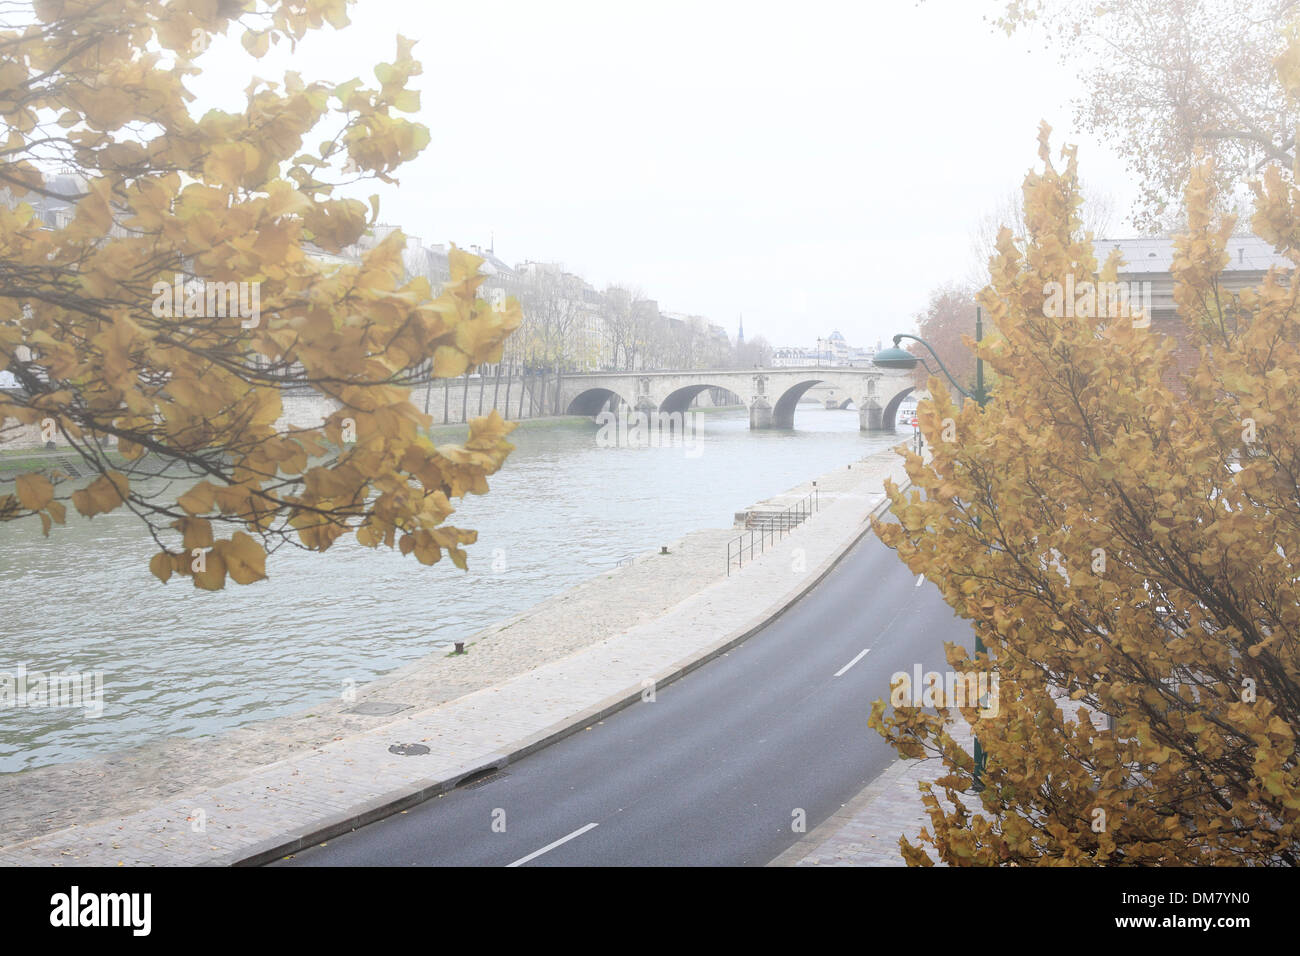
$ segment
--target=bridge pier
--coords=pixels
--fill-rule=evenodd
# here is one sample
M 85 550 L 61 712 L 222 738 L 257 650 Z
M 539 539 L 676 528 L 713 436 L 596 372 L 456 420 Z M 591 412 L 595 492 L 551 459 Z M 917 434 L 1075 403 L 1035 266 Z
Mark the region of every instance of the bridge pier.
M 750 430 L 774 428 L 773 419 L 773 410 L 771 404 L 761 398 L 757 398 L 750 405 L 749 410 Z
M 877 431 L 884 430 L 884 410 L 874 398 L 867 398 L 863 402 L 859 410 L 860 431 Z

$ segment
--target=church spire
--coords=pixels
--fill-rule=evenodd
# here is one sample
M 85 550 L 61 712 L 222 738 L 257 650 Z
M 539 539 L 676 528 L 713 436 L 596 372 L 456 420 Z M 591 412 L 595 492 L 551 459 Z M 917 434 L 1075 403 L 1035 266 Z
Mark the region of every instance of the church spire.
M 743 314 L 740 314 L 737 345 L 744 345 L 745 339 L 744 340 L 743 319 Z

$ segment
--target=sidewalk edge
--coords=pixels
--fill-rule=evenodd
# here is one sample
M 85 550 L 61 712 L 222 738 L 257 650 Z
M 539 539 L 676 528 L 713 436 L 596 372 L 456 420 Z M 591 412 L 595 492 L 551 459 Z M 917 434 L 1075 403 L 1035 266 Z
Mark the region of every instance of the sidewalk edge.
M 584 710 L 516 743 L 508 752 L 468 764 L 462 772 L 430 782 L 414 791 L 405 788 L 382 795 L 289 839 L 276 838 L 212 861 L 209 865 L 258 866 L 395 814 L 455 788 L 467 778 L 488 771 L 502 768 L 575 733 L 641 699 L 643 687 L 639 685 L 609 697 Z M 871 531 L 869 519 L 888 507 L 890 498 L 882 490 L 880 502 L 870 508 L 863 522 L 864 527 L 818 567 L 808 582 L 771 614 L 704 650 L 672 665 L 668 671 L 652 678 L 657 688 L 667 685 L 741 644 L 777 619 L 820 583 Z M 911 483 L 905 476 L 899 490 L 905 490 Z

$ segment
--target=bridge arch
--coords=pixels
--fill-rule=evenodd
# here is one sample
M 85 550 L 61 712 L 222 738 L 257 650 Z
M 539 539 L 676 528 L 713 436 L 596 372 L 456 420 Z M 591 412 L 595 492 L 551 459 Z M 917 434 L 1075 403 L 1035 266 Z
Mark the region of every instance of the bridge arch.
M 624 396 L 612 389 L 604 387 L 594 387 L 583 390 L 573 397 L 568 404 L 565 414 L 579 416 L 595 417 L 611 405 L 611 400 L 616 399 L 630 406 L 633 404 Z
M 666 413 L 682 413 L 688 410 L 691 405 L 699 395 L 712 389 L 718 389 L 733 397 L 737 403 L 743 403 L 743 399 L 726 386 L 712 382 L 700 383 L 677 388 L 668 394 L 659 405 L 659 411 Z
M 772 427 L 780 429 L 793 429 L 795 410 L 800 400 L 809 389 L 823 381 L 822 379 L 808 379 L 790 386 L 780 395 L 772 409 Z
M 900 391 L 890 399 L 883 410 L 881 423 L 879 427 L 884 430 L 893 430 L 896 426 L 898 410 L 903 400 L 915 390 L 915 386 L 909 386 Z
M 564 377 L 558 408 L 569 414 L 595 417 L 612 403 L 645 412 L 685 413 L 698 398 L 712 389 L 723 390 L 748 407 L 750 429 L 793 428 L 797 404 L 808 399 L 815 385 L 831 390 L 835 402 L 843 406 L 846 395 L 859 415 L 861 429 L 870 431 L 882 428 L 893 431 L 893 421 L 884 422 L 886 402 L 895 418 L 899 401 L 913 390 L 914 380 L 911 371 L 850 367 L 796 367 L 780 366 L 748 369 L 648 370 L 573 373 Z
M 708 384 L 695 384 L 679 388 L 668 394 L 660 404 L 659 411 L 666 413 L 676 413 L 685 412 L 698 395 L 715 386 Z

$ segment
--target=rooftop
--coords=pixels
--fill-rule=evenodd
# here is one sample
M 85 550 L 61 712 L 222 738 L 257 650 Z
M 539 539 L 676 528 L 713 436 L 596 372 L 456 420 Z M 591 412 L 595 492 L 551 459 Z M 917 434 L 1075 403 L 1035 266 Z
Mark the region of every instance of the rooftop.
M 1126 239 L 1098 239 L 1094 241 L 1094 251 L 1099 263 L 1104 262 L 1112 248 L 1119 248 L 1125 262 L 1120 271 L 1127 274 L 1148 273 L 1168 273 L 1171 269 L 1174 252 L 1174 240 L 1170 238 L 1130 238 Z M 1227 243 L 1231 258 L 1224 270 L 1228 272 L 1265 272 L 1273 266 L 1289 270 L 1293 267 L 1291 261 L 1276 252 L 1268 242 L 1257 236 L 1231 236 Z

